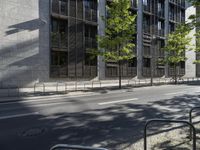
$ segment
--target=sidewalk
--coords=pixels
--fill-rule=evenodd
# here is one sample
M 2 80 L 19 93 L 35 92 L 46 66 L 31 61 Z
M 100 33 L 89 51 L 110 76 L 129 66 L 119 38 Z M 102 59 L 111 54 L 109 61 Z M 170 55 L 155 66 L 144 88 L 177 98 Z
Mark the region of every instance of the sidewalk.
M 56 82 L 36 83 L 33 87 L 21 88 L 14 88 L 0 89 L 0 102 L 2 98 L 4 99 L 14 97 L 31 97 L 59 95 L 65 95 L 71 96 L 76 95 L 74 96 L 96 93 L 103 93 L 107 91 L 111 91 L 115 89 L 118 89 L 119 84 L 119 80 L 104 80 L 100 81 L 87 81 L 67 82 Z M 150 86 L 150 79 L 132 79 L 130 80 L 122 80 L 122 89 L 127 89 L 139 87 Z M 153 81 L 154 85 L 159 85 L 170 84 L 174 82 L 172 79 L 168 78 L 154 78 Z M 196 79 L 190 78 L 192 79 L 183 79 L 179 80 L 179 83 L 183 83 L 196 82 L 200 80 Z

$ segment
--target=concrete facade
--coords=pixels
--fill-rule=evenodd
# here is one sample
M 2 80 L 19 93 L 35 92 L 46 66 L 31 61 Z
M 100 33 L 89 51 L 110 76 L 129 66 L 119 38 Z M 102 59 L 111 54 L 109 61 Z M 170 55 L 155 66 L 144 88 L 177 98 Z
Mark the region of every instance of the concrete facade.
M 194 64 L 194 62 L 196 59 L 196 53 L 193 51 L 187 51 L 186 54 L 187 59 L 186 62 L 186 70 L 185 77 L 196 77 L 196 64 Z M 189 16 L 192 15 L 196 14 L 196 8 L 188 4 L 187 3 L 186 9 L 187 7 L 186 12 L 186 22 L 191 21 L 187 18 L 191 17 Z M 196 36 L 195 38 L 196 29 L 193 29 L 188 36 L 191 37 L 192 37 L 191 45 L 192 47 L 196 46 Z
M 137 18 L 137 76 L 138 78 L 142 78 L 142 63 L 143 57 L 142 57 L 143 41 L 142 43 L 143 35 L 143 27 L 142 29 L 143 24 L 142 19 L 143 21 L 143 5 L 142 1 L 138 1 L 138 5 Z
M 105 27 L 105 23 L 102 19 L 102 17 L 105 17 L 106 13 L 106 1 L 104 0 L 98 0 L 98 16 L 102 16 L 100 17 L 98 17 L 98 35 L 102 35 L 106 34 L 104 33 Z M 98 58 L 98 64 L 97 62 L 98 66 L 97 68 L 98 72 L 98 78 L 99 80 L 104 79 L 105 79 L 105 62 L 104 62 L 102 57 L 100 55 Z
M 17 1 L 15 0 L 0 0 L 0 87 L 27 86 L 35 82 L 40 81 L 48 81 L 49 77 L 49 15 L 49 0 L 28 0 L 30 1 L 22 0 Z

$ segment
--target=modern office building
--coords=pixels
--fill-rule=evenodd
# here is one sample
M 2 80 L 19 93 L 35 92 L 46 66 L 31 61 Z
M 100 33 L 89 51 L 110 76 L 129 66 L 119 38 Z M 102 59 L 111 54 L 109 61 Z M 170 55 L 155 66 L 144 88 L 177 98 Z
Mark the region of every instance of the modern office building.
M 196 74 L 197 76 L 200 77 L 200 64 L 198 64 L 196 65 Z M 200 14 L 200 7 L 199 7 L 196 9 L 196 12 L 197 14 Z M 197 53 L 197 56 L 196 57 L 198 61 L 200 59 L 200 53 Z M 200 46 L 200 43 L 198 43 L 199 41 L 198 40 L 196 44 L 197 46 Z M 198 32 L 200 31 L 200 28 L 197 27 L 196 30 Z M 200 20 L 198 20 L 199 22 Z M 199 18 L 200 19 L 200 18 Z
M 101 16 L 106 16 L 106 3 L 111 2 L 104 0 L 32 0 L 26 1 L 6 0 L 0 0 L 0 87 L 15 86 L 24 86 L 32 84 L 36 82 L 47 82 L 55 80 L 71 80 L 82 79 L 87 80 L 96 78 L 98 79 L 113 78 L 118 76 L 118 65 L 114 62 L 104 63 L 101 57 L 91 57 L 91 54 L 86 50 L 89 48 L 97 48 L 96 35 L 104 35 L 105 24 Z M 190 6 L 183 0 L 131 0 L 132 11 L 137 14 L 137 32 L 135 39 L 136 48 L 134 50 L 137 56 L 134 60 L 125 63 L 122 68 L 122 76 L 129 78 L 137 77 L 140 78 L 149 78 L 153 72 L 154 77 L 168 77 L 174 74 L 172 66 L 162 66 L 157 63 L 157 60 L 162 59 L 165 55 L 162 47 L 166 44 L 165 39 L 167 34 L 175 30 L 176 24 L 185 21 L 189 15 L 195 13 L 196 9 Z M 194 52 L 187 52 L 188 61 L 180 63 L 178 71 L 181 76 L 189 76 L 193 77 L 200 74 L 196 72 L 196 66 L 192 63 L 196 56 Z M 195 38 L 193 42 L 195 43 Z

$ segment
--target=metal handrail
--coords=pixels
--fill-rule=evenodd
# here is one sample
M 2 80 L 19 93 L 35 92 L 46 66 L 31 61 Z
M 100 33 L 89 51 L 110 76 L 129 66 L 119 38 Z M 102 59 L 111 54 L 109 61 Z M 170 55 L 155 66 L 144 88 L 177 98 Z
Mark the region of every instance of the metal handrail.
M 77 81 L 75 81 L 75 91 L 77 91 L 78 90 L 77 85 L 78 87 Z
M 11 86 L 13 87 L 9 87 L 8 90 L 8 96 L 10 96 L 10 90 L 12 89 L 16 89 L 19 97 L 20 95 L 20 87 L 16 86 Z
M 49 150 L 55 150 L 61 148 L 59 149 L 63 148 L 61 149 L 63 150 L 64 147 L 66 150 L 68 149 L 73 150 L 108 150 L 104 148 L 97 148 L 86 146 L 73 145 L 63 144 L 59 144 L 54 146 Z
M 68 84 L 65 82 L 57 82 L 56 87 L 56 92 L 58 92 L 59 91 L 58 86 L 59 88 L 59 84 L 63 84 L 65 88 L 65 91 L 63 92 L 67 93 L 67 88 Z
M 42 85 L 43 89 L 43 93 L 45 93 L 45 84 L 43 83 L 35 83 L 34 86 L 34 95 L 36 91 L 37 90 L 35 90 L 37 86 L 38 84 L 38 86 L 41 85 Z
M 94 83 L 99 83 L 100 87 L 100 89 L 102 84 L 101 81 L 92 81 L 92 89 L 94 87 Z
M 133 81 L 134 81 L 134 82 L 136 86 L 136 80 L 135 79 L 131 79 L 129 80 L 128 81 L 128 85 L 130 85 L 130 82 Z
M 196 150 L 196 130 L 193 125 L 189 122 L 180 120 L 172 120 L 158 119 L 153 119 L 148 121 L 147 121 L 145 125 L 144 132 L 144 150 L 147 150 L 147 133 L 148 125 L 149 125 L 154 122 L 158 122 L 169 123 L 178 123 L 187 124 L 193 131 L 193 150 Z
M 192 125 L 193 124 L 192 121 L 192 112 L 197 109 L 200 109 L 200 106 L 196 107 L 194 107 L 190 109 L 189 114 L 189 121 Z M 192 129 L 190 127 L 190 140 L 192 136 Z
M 162 77 L 160 77 L 159 80 L 159 85 L 161 83 L 165 83 L 166 84 L 167 83 L 167 79 Z

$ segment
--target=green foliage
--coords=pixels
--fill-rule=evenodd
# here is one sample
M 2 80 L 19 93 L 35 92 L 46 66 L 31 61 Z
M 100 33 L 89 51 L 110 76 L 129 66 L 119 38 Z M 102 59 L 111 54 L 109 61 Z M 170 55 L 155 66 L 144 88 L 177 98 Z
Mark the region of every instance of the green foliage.
M 196 37 L 196 50 L 195 48 L 196 52 L 200 52 L 200 30 L 198 29 L 195 35 Z
M 193 6 L 197 8 L 196 14 L 194 14 L 190 16 L 189 17 L 190 22 L 188 22 L 188 24 L 191 28 L 191 30 L 195 28 L 196 28 L 196 34 L 194 35 L 196 38 L 196 46 L 194 50 L 198 53 L 200 52 L 200 1 L 198 0 L 188 0 L 188 2 L 190 2 Z M 194 63 L 200 63 L 200 60 L 195 60 Z
M 102 19 L 104 20 L 106 24 L 105 35 L 103 36 L 99 36 L 97 37 L 99 48 L 100 49 L 92 50 L 92 54 L 103 56 L 104 60 L 107 61 L 114 61 L 118 62 L 124 60 L 129 60 L 133 58 L 134 56 L 133 50 L 135 46 L 136 45 L 132 42 L 134 38 L 135 30 L 135 23 L 136 15 L 135 15 L 130 11 L 131 9 L 131 5 L 130 0 L 113 0 L 107 8 L 108 12 L 108 17 Z
M 188 0 L 188 2 L 190 2 L 193 6 L 197 7 L 200 6 L 200 1 L 198 0 Z
M 187 24 L 191 24 L 189 25 L 194 28 L 196 27 L 200 27 L 200 0 L 186 0 L 189 2 L 196 8 L 196 14 L 190 15 L 189 18 L 190 22 Z
M 175 31 L 168 35 L 167 40 L 167 44 L 164 48 L 164 49 L 167 53 L 167 56 L 165 58 L 164 63 L 172 64 L 176 65 L 182 61 L 184 61 L 188 58 L 185 57 L 185 52 L 188 50 L 193 50 L 194 48 L 194 46 L 190 44 L 192 39 L 192 38 L 188 36 L 188 35 L 190 31 L 190 27 L 186 24 L 181 24 L 179 25 L 178 25 Z

